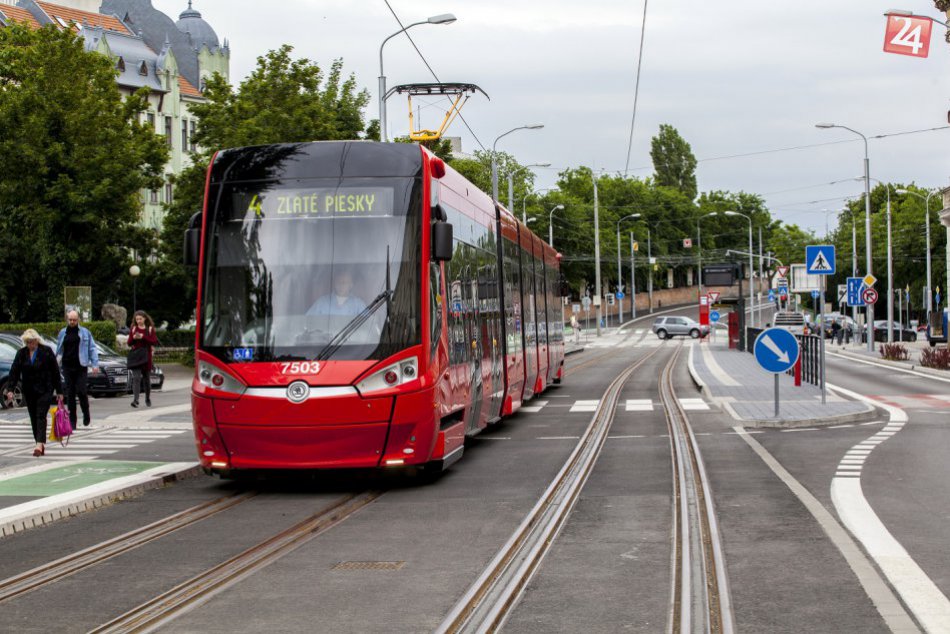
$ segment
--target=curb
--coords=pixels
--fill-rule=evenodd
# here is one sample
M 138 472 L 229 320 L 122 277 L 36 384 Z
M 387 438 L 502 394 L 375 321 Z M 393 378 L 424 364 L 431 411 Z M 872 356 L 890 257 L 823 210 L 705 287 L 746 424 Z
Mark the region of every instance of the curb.
M 868 409 L 862 412 L 851 413 L 825 417 L 818 419 L 798 419 L 794 420 L 770 418 L 762 419 L 748 419 L 740 417 L 731 406 L 730 402 L 725 402 L 713 395 L 707 384 L 700 377 L 693 364 L 693 349 L 691 346 L 688 361 L 688 367 L 690 375 L 693 381 L 708 400 L 726 410 L 733 419 L 743 424 L 744 427 L 767 428 L 790 428 L 820 426 L 829 426 L 852 423 L 869 422 L 882 417 L 877 409 L 865 403 L 861 403 Z M 861 401 L 852 401 L 857 403 Z
M 862 361 L 869 363 L 922 373 L 940 378 L 950 379 L 950 372 L 908 363 L 877 358 L 869 358 L 865 355 L 840 350 L 838 351 L 830 351 L 833 355 Z
M 568 356 L 579 353 L 584 351 L 586 349 L 583 347 L 579 348 L 576 348 L 568 350 L 565 350 L 565 356 Z
M 37 527 L 45 525 L 89 511 L 105 507 L 115 502 L 142 494 L 146 491 L 163 487 L 168 484 L 196 476 L 202 472 L 198 463 L 170 463 L 141 473 L 111 480 L 72 491 L 13 506 L 0 510 L 0 539 Z

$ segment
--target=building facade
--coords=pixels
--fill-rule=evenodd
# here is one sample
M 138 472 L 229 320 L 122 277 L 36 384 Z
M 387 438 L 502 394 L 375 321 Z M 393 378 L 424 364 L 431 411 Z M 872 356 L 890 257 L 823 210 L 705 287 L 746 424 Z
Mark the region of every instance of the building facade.
M 193 141 L 197 123 L 190 110 L 192 104 L 203 102 L 202 91 L 208 78 L 217 72 L 229 80 L 230 51 L 227 41 L 221 44 L 214 30 L 193 7 L 190 0 L 177 22 L 154 8 L 149 0 L 59 0 L 55 3 L 38 0 L 0 0 L 0 28 L 13 20 L 37 27 L 51 24 L 63 29 L 73 29 L 85 41 L 86 49 L 108 56 L 116 64 L 118 89 L 127 96 L 144 87 L 149 89 L 149 107 L 143 118 L 156 133 L 164 137 L 169 148 L 170 158 L 165 170 L 165 183 L 159 190 L 143 191 L 141 223 L 146 227 L 160 231 L 167 206 L 174 198 L 173 177 L 190 164 L 189 154 L 196 149 Z

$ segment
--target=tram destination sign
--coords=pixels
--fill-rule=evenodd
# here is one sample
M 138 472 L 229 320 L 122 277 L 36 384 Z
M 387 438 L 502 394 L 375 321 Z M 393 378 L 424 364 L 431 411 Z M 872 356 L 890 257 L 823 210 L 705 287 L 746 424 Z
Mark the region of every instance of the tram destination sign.
M 235 192 L 233 201 L 236 218 L 295 218 L 318 217 L 368 217 L 393 216 L 394 193 L 392 188 L 384 187 L 341 187 L 334 188 L 277 189 L 265 192 Z

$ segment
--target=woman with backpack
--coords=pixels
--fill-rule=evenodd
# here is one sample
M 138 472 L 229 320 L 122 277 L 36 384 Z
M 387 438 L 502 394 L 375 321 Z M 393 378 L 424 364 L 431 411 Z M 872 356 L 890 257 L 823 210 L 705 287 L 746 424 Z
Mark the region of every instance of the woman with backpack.
M 152 349 L 158 343 L 156 331 L 151 318 L 143 310 L 135 311 L 127 342 L 130 349 L 127 359 L 127 365 L 132 374 L 133 399 L 130 406 L 137 408 L 139 404 L 139 396 L 142 383 L 144 379 L 145 405 L 151 408 L 150 391 L 152 360 Z
M 26 402 L 36 446 L 33 452 L 34 457 L 45 456 L 45 444 L 47 437 L 47 420 L 48 412 L 53 401 L 54 392 L 61 397 L 63 393 L 60 371 L 54 351 L 49 347 L 40 343 L 40 337 L 36 330 L 28 329 L 20 336 L 25 345 L 17 352 L 9 374 L 8 386 L 13 386 L 21 381 L 23 397 Z M 12 390 L 3 395 L 8 402 L 12 402 L 13 398 Z

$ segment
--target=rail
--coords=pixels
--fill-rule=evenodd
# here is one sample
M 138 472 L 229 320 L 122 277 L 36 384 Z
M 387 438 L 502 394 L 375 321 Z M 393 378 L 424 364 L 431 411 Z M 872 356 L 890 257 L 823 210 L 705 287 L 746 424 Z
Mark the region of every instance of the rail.
M 716 634 L 730 634 L 735 631 L 734 621 L 724 555 L 711 489 L 699 448 L 685 411 L 675 395 L 673 372 L 682 348 L 678 348 L 661 374 L 660 394 L 669 425 L 674 481 L 674 549 L 669 631 L 682 634 L 705 632 Z

